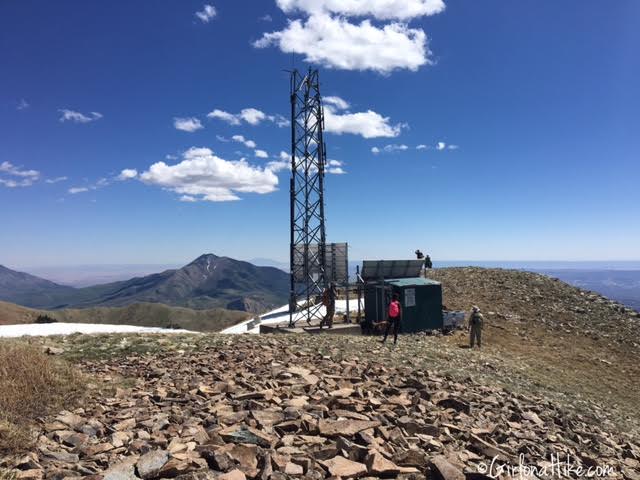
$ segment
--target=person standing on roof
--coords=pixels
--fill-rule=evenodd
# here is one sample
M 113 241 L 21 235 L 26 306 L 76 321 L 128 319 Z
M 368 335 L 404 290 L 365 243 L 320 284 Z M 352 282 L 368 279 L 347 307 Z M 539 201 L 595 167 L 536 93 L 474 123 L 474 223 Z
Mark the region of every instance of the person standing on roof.
M 479 348 L 481 348 L 481 334 L 483 327 L 484 320 L 483 316 L 480 311 L 479 307 L 473 305 L 471 315 L 469 319 L 470 344 L 470 348 L 473 348 L 476 340 Z
M 423 264 L 421 268 L 421 273 L 425 268 L 425 261 L 423 251 L 422 253 L 420 249 L 418 249 L 413 253 L 415 253 L 417 260 L 422 260 L 423 262 Z M 426 276 L 426 269 L 425 271 L 425 278 Z
M 399 295 L 396 293 L 394 293 L 388 309 L 388 321 L 385 332 L 384 337 L 381 342 L 384 344 L 391 328 L 393 325 L 394 341 L 394 345 L 397 344 L 397 338 L 400 328 L 401 319 L 402 315 L 402 308 L 399 299 Z

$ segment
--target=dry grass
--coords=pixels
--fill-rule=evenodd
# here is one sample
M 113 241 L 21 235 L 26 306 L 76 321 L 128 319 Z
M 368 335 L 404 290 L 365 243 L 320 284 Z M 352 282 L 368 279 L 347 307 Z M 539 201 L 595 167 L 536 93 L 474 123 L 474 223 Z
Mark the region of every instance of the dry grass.
M 32 442 L 31 427 L 37 418 L 64 407 L 78 398 L 82 385 L 82 378 L 68 363 L 48 356 L 36 347 L 16 342 L 6 342 L 2 341 L 0 347 L 0 452 L 16 452 L 28 448 Z

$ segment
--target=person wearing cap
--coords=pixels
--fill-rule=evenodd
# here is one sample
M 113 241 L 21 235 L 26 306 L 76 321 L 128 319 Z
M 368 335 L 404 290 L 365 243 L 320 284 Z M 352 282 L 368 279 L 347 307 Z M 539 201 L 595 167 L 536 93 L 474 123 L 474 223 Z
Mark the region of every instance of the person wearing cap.
M 481 334 L 483 327 L 483 323 L 484 321 L 483 316 L 480 311 L 479 307 L 474 305 L 472 308 L 472 312 L 469 321 L 470 343 L 470 348 L 473 348 L 476 340 L 477 342 L 478 348 L 481 348 Z

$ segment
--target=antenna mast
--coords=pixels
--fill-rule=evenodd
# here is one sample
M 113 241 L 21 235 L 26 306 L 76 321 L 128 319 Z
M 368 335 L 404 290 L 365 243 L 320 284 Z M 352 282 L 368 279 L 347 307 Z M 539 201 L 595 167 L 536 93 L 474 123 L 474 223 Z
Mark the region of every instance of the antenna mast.
M 326 159 L 325 146 L 323 138 L 324 120 L 319 85 L 319 72 L 310 68 L 305 75 L 294 69 L 291 73 L 291 137 L 290 226 L 291 230 L 290 249 L 290 267 L 291 283 L 289 309 L 290 317 L 288 326 L 293 327 L 299 319 L 304 318 L 309 325 L 313 319 L 321 319 L 322 303 L 317 299 L 328 285 L 325 252 L 324 178 Z

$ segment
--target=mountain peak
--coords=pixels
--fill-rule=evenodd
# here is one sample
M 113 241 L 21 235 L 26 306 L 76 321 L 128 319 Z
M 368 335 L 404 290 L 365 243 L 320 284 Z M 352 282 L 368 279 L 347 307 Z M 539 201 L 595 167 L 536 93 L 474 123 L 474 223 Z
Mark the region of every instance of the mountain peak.
M 192 265 L 196 265 L 205 264 L 219 258 L 221 258 L 211 253 L 207 253 L 198 257 L 186 266 Z

